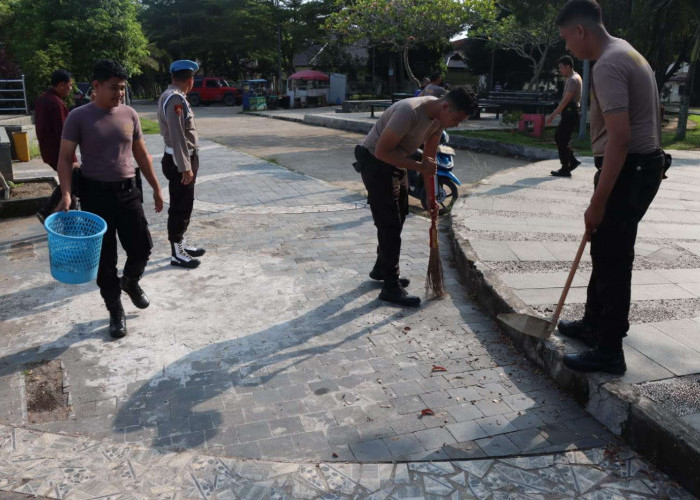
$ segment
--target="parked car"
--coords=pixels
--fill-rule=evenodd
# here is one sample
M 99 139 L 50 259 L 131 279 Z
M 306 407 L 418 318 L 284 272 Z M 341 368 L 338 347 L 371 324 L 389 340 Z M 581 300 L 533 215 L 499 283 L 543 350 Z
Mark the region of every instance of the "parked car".
M 74 96 L 74 104 L 73 109 L 82 106 L 82 105 L 90 103 L 90 95 L 92 91 L 91 83 L 86 82 L 79 82 L 75 84 L 76 90 Z
M 187 96 L 189 101 L 192 106 L 198 106 L 201 104 L 209 104 L 213 102 L 223 102 L 227 107 L 242 103 L 242 95 L 240 89 L 228 83 L 224 78 L 218 77 L 196 77 L 192 91 Z

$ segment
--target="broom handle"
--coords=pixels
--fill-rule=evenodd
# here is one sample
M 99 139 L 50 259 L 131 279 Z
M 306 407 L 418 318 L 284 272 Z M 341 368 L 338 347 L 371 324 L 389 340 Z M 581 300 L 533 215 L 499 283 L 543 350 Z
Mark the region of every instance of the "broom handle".
M 563 290 L 558 304 L 551 322 L 557 324 L 559 317 L 564 305 L 567 296 L 572 282 L 577 269 L 584 250 L 588 241 L 588 233 L 586 232 L 583 237 L 580 244 L 575 258 L 569 273 L 565 286 Z

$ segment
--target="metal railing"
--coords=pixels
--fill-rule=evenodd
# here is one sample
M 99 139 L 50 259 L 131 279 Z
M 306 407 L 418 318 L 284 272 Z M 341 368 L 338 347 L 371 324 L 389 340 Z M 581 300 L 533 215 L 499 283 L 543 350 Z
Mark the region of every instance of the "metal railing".
M 25 78 L 23 74 L 20 79 L 0 79 L 0 114 L 17 113 L 29 114 L 28 102 L 26 94 Z

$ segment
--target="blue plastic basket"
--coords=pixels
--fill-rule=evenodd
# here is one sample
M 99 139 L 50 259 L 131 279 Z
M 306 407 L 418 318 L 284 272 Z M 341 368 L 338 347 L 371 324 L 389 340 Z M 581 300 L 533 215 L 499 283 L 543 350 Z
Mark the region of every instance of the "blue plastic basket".
M 81 211 L 71 211 L 67 212 L 58 212 L 51 215 L 45 220 L 45 227 L 48 233 L 48 240 L 51 274 L 58 281 L 69 284 L 80 284 L 89 282 L 96 279 L 100 259 L 102 240 L 107 228 L 107 223 L 100 217 L 92 213 Z

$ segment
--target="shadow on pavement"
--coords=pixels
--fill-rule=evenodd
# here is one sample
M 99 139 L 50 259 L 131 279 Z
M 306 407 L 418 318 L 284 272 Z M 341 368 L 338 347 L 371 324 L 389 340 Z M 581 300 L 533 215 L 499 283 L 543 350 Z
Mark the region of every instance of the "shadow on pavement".
M 162 439 L 168 436 L 161 433 L 161 426 L 180 416 L 193 417 L 210 417 L 214 428 L 208 431 L 207 439 L 216 435 L 218 426 L 223 421 L 218 410 L 196 411 L 195 407 L 228 391 L 248 387 L 261 387 L 288 369 L 299 365 L 321 354 L 332 351 L 345 343 L 359 338 L 399 318 L 405 318 L 417 312 L 399 309 L 378 322 L 368 324 L 345 336 L 342 340 L 299 350 L 294 348 L 317 336 L 321 335 L 364 316 L 377 308 L 377 299 L 343 311 L 347 305 L 370 291 L 377 291 L 373 283 L 365 282 L 359 286 L 290 321 L 278 324 L 242 338 L 217 343 L 189 354 L 164 369 L 166 375 L 153 378 L 136 391 L 120 409 L 113 424 L 114 431 L 137 432 L 147 427 L 157 426 L 159 432 L 154 439 L 153 447 L 163 446 Z M 176 448 L 192 448 L 203 444 L 204 434 L 200 432 L 184 436 Z M 260 355 L 255 348 L 268 342 L 276 345 L 267 347 L 269 353 Z M 190 378 L 182 387 L 180 374 L 193 372 Z M 194 373 L 192 366 L 208 369 Z M 174 373 L 176 377 L 168 377 L 168 373 Z M 202 390 L 203 378 L 207 383 Z M 138 425 L 134 418 L 138 414 Z

